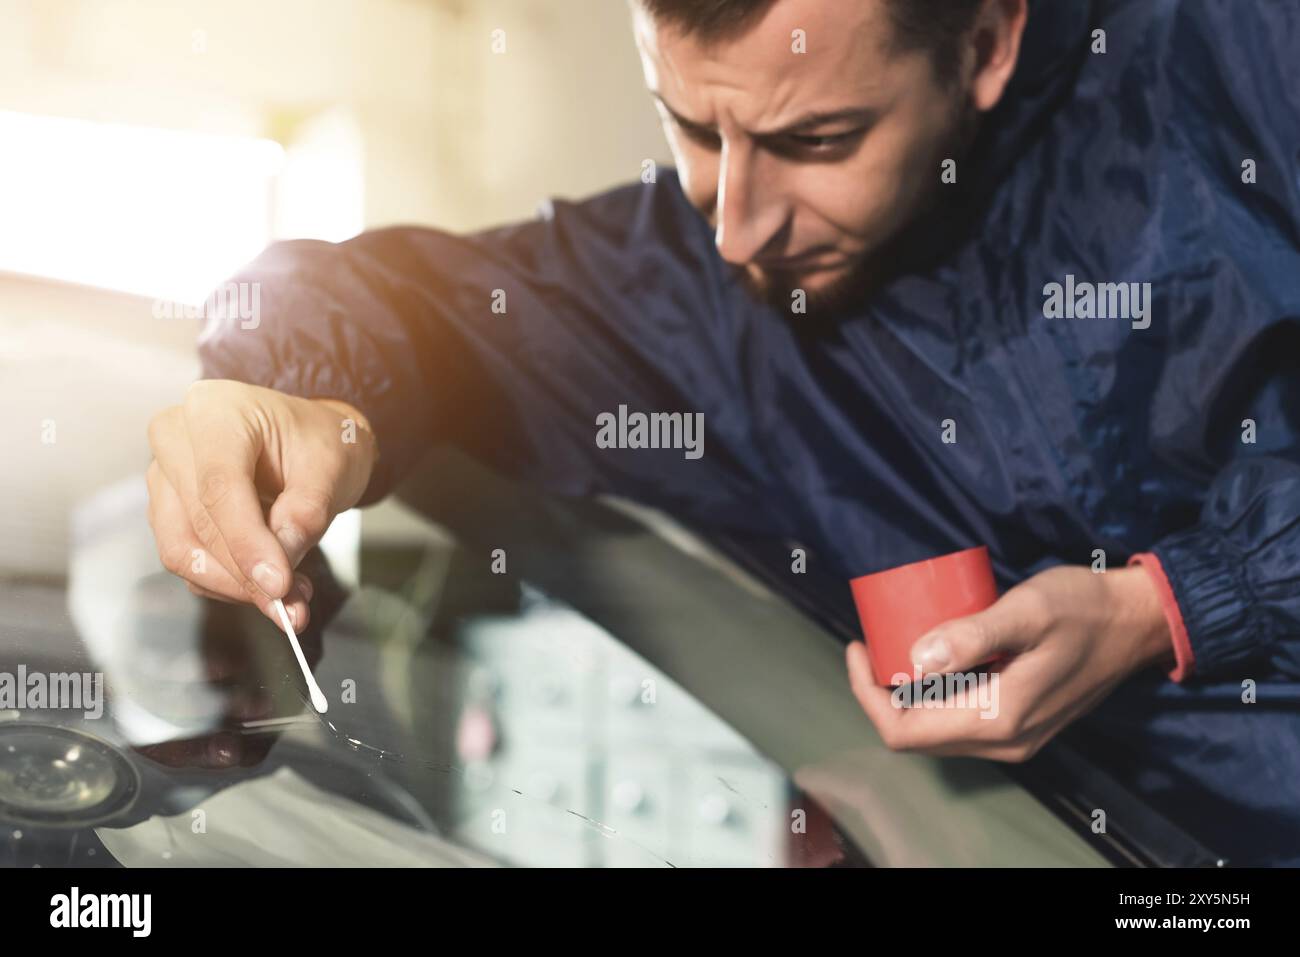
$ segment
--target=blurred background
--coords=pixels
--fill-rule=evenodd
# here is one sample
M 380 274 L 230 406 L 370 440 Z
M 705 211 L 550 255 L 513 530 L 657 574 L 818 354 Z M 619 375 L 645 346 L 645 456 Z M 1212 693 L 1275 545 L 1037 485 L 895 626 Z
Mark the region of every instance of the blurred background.
M 195 304 L 272 240 L 292 238 L 345 239 L 364 229 L 401 223 L 467 231 L 530 216 L 547 197 L 577 198 L 638 178 L 644 159 L 667 162 L 669 155 L 642 80 L 624 2 L 617 0 L 128 0 L 0 0 L 0 408 L 0 573 L 38 579 L 65 573 L 70 507 L 93 490 L 142 472 L 149 459 L 145 430 L 151 413 L 177 400 L 198 372 L 193 349 L 197 320 L 158 317 L 158 301 Z M 384 523 L 382 507 L 366 521 Z

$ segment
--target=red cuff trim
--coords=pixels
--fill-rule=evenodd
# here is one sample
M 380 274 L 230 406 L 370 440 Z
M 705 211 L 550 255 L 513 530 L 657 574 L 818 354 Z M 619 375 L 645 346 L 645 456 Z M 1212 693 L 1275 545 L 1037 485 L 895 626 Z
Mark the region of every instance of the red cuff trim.
M 1143 566 L 1156 585 L 1165 617 L 1171 633 L 1176 666 L 1168 675 L 1172 681 L 1181 682 L 1194 672 L 1195 661 L 1187 631 L 1175 596 L 1157 556 L 1152 553 L 1141 553 L 1132 556 L 1128 562 L 1130 566 L 1137 564 Z

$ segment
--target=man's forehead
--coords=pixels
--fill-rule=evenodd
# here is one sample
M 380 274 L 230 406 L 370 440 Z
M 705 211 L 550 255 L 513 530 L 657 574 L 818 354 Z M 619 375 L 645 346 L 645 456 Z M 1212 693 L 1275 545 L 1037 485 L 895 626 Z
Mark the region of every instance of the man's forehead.
M 674 23 L 656 23 L 638 3 L 634 8 L 634 23 L 649 89 L 684 118 L 701 123 L 714 123 L 713 117 L 691 115 L 696 97 L 702 90 L 726 95 L 738 109 L 744 109 L 746 126 L 784 127 L 811 113 L 831 112 L 857 105 L 884 85 L 891 25 L 881 0 L 826 3 L 822 0 L 778 0 L 733 35 L 717 39 L 701 39 Z

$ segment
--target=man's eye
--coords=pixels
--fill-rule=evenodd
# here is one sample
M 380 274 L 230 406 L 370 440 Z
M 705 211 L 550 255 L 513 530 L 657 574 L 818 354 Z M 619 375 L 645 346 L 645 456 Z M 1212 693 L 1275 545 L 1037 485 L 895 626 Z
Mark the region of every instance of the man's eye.
M 678 127 L 688 139 L 702 146 L 712 149 L 718 149 L 721 145 L 721 137 L 715 132 L 679 123 Z
M 860 131 L 850 131 L 850 132 L 828 135 L 791 135 L 785 138 L 789 145 L 796 149 L 807 152 L 828 152 L 844 146 L 860 135 Z

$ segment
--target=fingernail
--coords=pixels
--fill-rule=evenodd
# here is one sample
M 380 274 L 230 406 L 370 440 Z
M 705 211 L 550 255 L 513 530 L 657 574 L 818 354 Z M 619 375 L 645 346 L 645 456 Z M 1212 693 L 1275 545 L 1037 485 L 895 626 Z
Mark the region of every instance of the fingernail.
M 924 673 L 943 671 L 951 659 L 951 650 L 947 641 L 941 636 L 924 637 L 912 648 L 912 663 Z
M 286 523 L 276 530 L 275 534 L 279 542 L 292 562 L 295 558 L 300 557 L 305 545 L 305 535 L 297 528 Z
M 314 587 L 310 579 L 300 574 L 295 576 L 295 580 L 303 596 L 304 600 L 310 601 L 314 593 Z
M 252 569 L 251 576 L 254 582 L 270 597 L 281 597 L 283 593 L 283 582 L 281 573 L 273 566 L 266 562 L 259 562 Z

